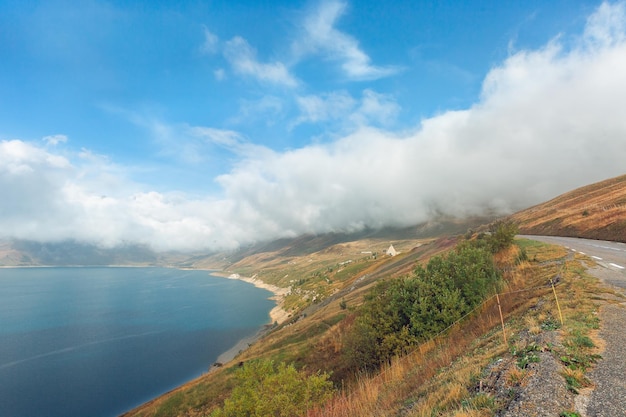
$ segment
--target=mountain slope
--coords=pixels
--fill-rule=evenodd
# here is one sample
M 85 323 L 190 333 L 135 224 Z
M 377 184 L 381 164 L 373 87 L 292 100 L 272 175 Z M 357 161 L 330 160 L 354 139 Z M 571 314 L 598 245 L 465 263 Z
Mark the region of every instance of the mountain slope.
M 277 361 L 295 363 L 304 370 L 332 372 L 332 379 L 345 389 L 337 395 L 338 411 L 352 402 L 346 400 L 357 398 L 354 409 L 334 415 L 422 415 L 419 410 L 457 409 L 465 404 L 489 406 L 480 415 L 494 415 L 494 409 L 506 409 L 523 388 L 527 371 L 520 369 L 518 357 L 510 354 L 510 347 L 500 341 L 498 307 L 492 298 L 488 306 L 491 312 L 474 317 L 449 338 L 443 336 L 442 345 L 458 348 L 456 353 L 446 350 L 441 359 L 425 357 L 419 349 L 402 372 L 401 367 L 360 379 L 358 384 L 351 385 L 351 375 L 342 356 L 344 349 L 343 335 L 348 332 L 365 297 L 379 280 L 408 275 L 415 265 L 452 248 L 460 238 L 418 239 L 414 228 L 408 235 L 396 234 L 357 236 L 328 235 L 304 237 L 252 246 L 242 251 L 190 259 L 187 266 L 199 268 L 217 264 L 229 272 L 256 277 L 261 281 L 292 289 L 281 302 L 290 315 L 286 322 L 268 329 L 264 336 L 239 353 L 235 362 L 221 364 L 210 373 L 126 414 L 132 416 L 174 415 L 185 416 L 203 416 L 225 400 L 233 386 L 232 376 L 237 366 L 255 358 L 269 358 Z M 547 332 L 556 316 L 551 288 L 544 283 L 559 273 L 562 278 L 557 291 L 571 302 L 565 306 L 564 317 L 594 317 L 594 313 L 577 311 L 588 298 L 588 292 L 595 283 L 583 280 L 580 256 L 561 249 L 527 241 L 498 255 L 497 259 L 508 279 L 507 294 L 500 294 L 505 317 L 515 317 L 507 326 L 508 332 L 533 338 Z M 514 215 L 510 218 L 520 224 L 523 233 L 565 234 L 619 240 L 625 238 L 626 175 L 581 188 Z M 532 353 L 537 342 L 516 340 L 513 346 Z M 550 353 L 554 342 L 549 342 L 544 363 L 558 363 L 560 356 Z M 390 242 L 402 253 L 394 258 L 383 255 Z M 432 403 L 423 399 L 431 392 L 443 396 Z M 466 375 L 450 369 L 454 364 L 467 367 Z M 565 384 L 557 368 L 554 380 L 565 390 Z M 371 407 L 384 407 L 378 412 L 369 412 L 364 405 L 369 401 Z M 385 375 L 399 375 L 396 380 L 384 382 Z M 487 380 L 476 381 L 477 375 L 488 375 Z M 467 225 L 449 234 L 466 232 Z M 560 405 L 553 416 L 566 409 Z M 470 352 L 463 359 L 458 352 Z M 324 409 L 319 415 L 332 415 Z M 442 382 L 432 375 L 444 376 Z M 561 269 L 564 262 L 569 268 Z M 522 252 L 528 260 L 523 262 Z
M 626 242 L 626 175 L 624 175 L 579 188 L 546 202 L 514 214 L 510 219 L 518 223 L 521 233 L 526 234 L 572 237 L 578 237 Z

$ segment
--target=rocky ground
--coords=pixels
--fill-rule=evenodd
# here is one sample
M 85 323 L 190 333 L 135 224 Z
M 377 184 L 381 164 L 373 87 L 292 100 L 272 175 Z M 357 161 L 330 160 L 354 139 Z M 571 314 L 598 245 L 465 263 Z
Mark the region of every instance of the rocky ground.
M 605 268 L 598 267 L 588 271 L 616 291 L 617 295 L 601 301 L 600 316 L 600 330 L 598 335 L 602 358 L 587 375 L 591 383 L 591 387 L 581 390 L 577 395 L 567 389 L 562 373 L 565 368 L 554 352 L 562 348 L 557 330 L 540 332 L 537 336 L 525 332 L 519 336 L 521 346 L 528 346 L 528 354 L 536 357 L 522 371 L 517 364 L 519 356 L 499 360 L 487 369 L 487 377 L 482 380 L 478 389 L 490 393 L 502 402 L 508 404 L 497 416 L 502 417 L 537 417 L 552 416 L 609 417 L 626 416 L 626 334 L 624 324 L 626 320 L 626 303 L 620 294 L 626 295 L 626 273 Z
M 625 300 L 616 297 L 612 303 L 603 305 L 600 311 L 601 327 L 599 336 L 605 344 L 602 354 L 603 358 L 590 373 L 589 377 L 594 385 L 594 389 L 588 393 L 578 406 L 582 417 L 593 417 L 626 416 L 626 304 Z M 626 296 L 626 276 L 622 273 L 604 268 L 596 268 L 590 272 Z
M 496 417 L 534 417 L 557 416 L 565 410 L 570 410 L 574 408 L 574 394 L 567 390 L 564 380 L 560 373 L 563 366 L 549 347 L 560 348 L 557 331 L 545 331 L 537 335 L 531 335 L 526 332 L 520 336 L 520 345 L 529 347 L 527 355 L 532 358 L 525 369 L 520 369 L 518 362 L 523 355 L 498 360 L 487 369 L 487 376 L 481 383 L 479 389 L 493 395 L 499 402 L 509 404 L 498 413 Z

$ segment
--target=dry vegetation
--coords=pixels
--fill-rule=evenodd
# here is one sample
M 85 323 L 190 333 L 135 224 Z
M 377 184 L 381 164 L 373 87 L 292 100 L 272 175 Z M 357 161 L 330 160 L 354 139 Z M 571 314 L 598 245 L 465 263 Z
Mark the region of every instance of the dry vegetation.
M 519 225 L 521 233 L 529 234 L 559 236 L 579 237 L 626 242 L 626 175 L 579 188 L 549 201 L 520 212 L 510 218 Z
M 593 347 L 597 342 L 587 335 L 597 327 L 596 306 L 593 299 L 601 298 L 603 291 L 595 279 L 585 275 L 579 259 L 566 259 L 567 253 L 561 248 L 523 240 L 520 246 L 533 260 L 520 262 L 520 249 L 516 247 L 499 256 L 499 264 L 508 270 L 508 287 L 499 298 L 506 323 L 507 343 L 504 343 L 496 299 L 489 299 L 476 314 L 444 334 L 418 347 L 411 354 L 396 358 L 376 375 L 361 375 L 355 384 L 342 391 L 330 402 L 321 409 L 309 411 L 308 416 L 465 416 L 491 416 L 506 409 L 516 396 L 515 391 L 523 389 L 533 371 L 527 365 L 534 350 L 555 349 L 553 354 L 565 358 L 577 358 L 583 366 L 569 368 L 562 364 L 563 379 L 560 385 L 570 388 L 570 381 L 580 388 L 586 385 L 585 371 L 595 360 Z M 561 306 L 565 324 L 559 333 L 565 345 L 562 351 L 548 344 L 536 346 L 528 342 L 526 335 L 537 335 L 560 328 L 558 310 L 549 281 L 558 275 L 559 282 L 556 288 L 560 298 L 566 300 Z M 498 381 L 494 381 L 490 368 L 498 363 Z

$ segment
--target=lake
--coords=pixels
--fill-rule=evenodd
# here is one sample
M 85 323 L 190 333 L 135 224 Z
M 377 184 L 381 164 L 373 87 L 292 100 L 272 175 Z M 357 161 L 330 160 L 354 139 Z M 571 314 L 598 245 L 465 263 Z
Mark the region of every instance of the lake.
M 0 268 L 0 417 L 81 417 L 116 416 L 206 372 L 219 355 L 269 322 L 269 312 L 275 303 L 269 300 L 271 293 L 247 283 L 210 276 L 209 272 L 160 268 L 130 268 L 102 267 L 56 268 Z

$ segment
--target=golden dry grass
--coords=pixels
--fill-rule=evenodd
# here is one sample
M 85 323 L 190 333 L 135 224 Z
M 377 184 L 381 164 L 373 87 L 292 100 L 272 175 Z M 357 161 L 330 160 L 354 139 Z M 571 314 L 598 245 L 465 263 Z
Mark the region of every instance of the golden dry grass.
M 626 242 L 626 175 L 621 176 L 586 186 L 564 194 L 547 202 L 522 211 L 510 217 L 519 224 L 521 233 L 582 237 Z
M 503 343 L 497 304 L 492 298 L 475 317 L 451 330 L 445 337 L 434 339 L 419 347 L 412 353 L 400 358 L 396 358 L 377 375 L 361 377 L 357 384 L 342 391 L 322 409 L 310 410 L 309 417 L 328 416 L 352 416 L 356 417 L 397 415 L 409 400 L 411 408 L 405 410 L 405 415 L 410 416 L 446 415 L 451 416 L 490 416 L 497 405 L 489 395 L 482 394 L 476 395 L 469 390 L 472 382 L 485 366 L 496 358 L 507 354 L 511 346 Z M 582 270 L 579 260 L 573 259 L 565 263 L 567 252 L 557 247 L 535 243 L 525 246 L 530 257 L 542 261 L 518 262 L 519 249 L 515 248 L 499 255 L 496 262 L 506 270 L 508 286 L 500 298 L 503 313 L 507 319 L 517 319 L 515 327 L 508 323 L 506 331 L 509 337 L 520 328 L 536 333 L 541 332 L 541 325 L 558 317 L 558 311 L 549 281 L 557 274 L 562 274 L 565 285 L 558 287 L 559 296 L 564 299 L 563 314 L 567 317 L 589 314 L 593 305 L 581 301 L 589 298 L 587 293 L 597 293 L 598 289 L 587 280 L 580 280 L 579 275 Z M 507 370 L 504 381 L 511 386 L 524 386 L 530 375 L 528 370 L 513 366 Z M 530 306 L 543 305 L 538 309 L 529 310 Z

